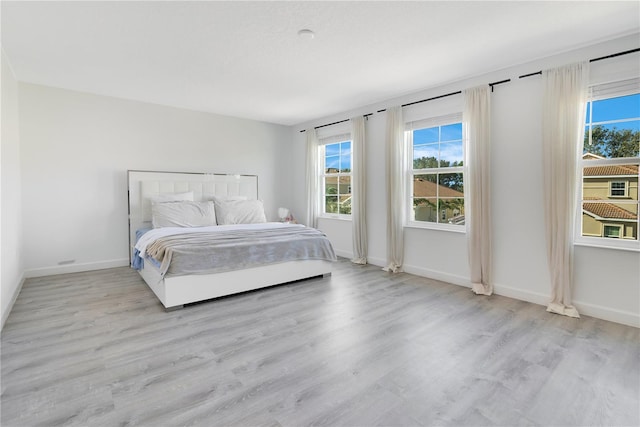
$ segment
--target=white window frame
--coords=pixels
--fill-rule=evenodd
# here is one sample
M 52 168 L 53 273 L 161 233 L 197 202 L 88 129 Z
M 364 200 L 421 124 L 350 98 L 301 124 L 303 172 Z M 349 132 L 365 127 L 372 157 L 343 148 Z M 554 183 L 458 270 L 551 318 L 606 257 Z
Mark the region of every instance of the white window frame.
M 584 179 L 583 172 L 585 167 L 607 166 L 635 164 L 640 166 L 640 158 L 636 157 L 582 160 L 582 148 L 579 152 L 578 169 L 578 184 L 576 188 L 577 208 L 574 244 L 580 246 L 589 246 L 623 250 L 640 251 L 640 236 L 636 239 L 625 238 L 625 227 L 621 226 L 620 238 L 604 237 L 604 225 L 611 226 L 618 226 L 618 224 L 611 224 L 603 222 L 602 233 L 601 237 L 586 235 L 582 235 L 583 225 L 583 189 Z M 638 86 L 639 78 L 624 81 L 590 86 L 590 95 L 588 102 L 592 102 L 612 98 L 640 93 Z M 593 122 L 591 117 L 588 117 L 583 128 L 588 128 L 589 132 L 593 126 L 604 124 L 610 124 L 632 120 L 640 120 L 640 117 L 621 120 L 612 120 L 605 122 Z M 614 199 L 629 198 L 629 182 L 625 176 L 614 176 L 616 182 L 626 181 L 625 190 L 625 196 L 611 196 L 611 185 L 609 185 L 609 196 Z M 640 214 L 636 222 L 637 234 L 640 234 Z M 588 111 L 593 114 L 593 104 Z M 588 137 L 591 138 L 591 132 Z
M 412 218 L 413 214 L 413 190 L 414 176 L 418 175 L 435 174 L 460 173 L 463 177 L 463 182 L 465 182 L 464 166 L 448 167 L 441 167 L 421 169 L 413 169 L 413 131 L 428 128 L 439 126 L 445 126 L 453 124 L 462 123 L 462 113 L 455 113 L 448 115 L 428 118 L 411 122 L 405 123 L 405 147 L 407 164 L 405 209 L 406 211 L 405 226 L 411 228 L 431 229 L 436 230 L 462 233 L 466 233 L 466 227 L 463 225 L 456 225 L 442 222 L 417 221 Z M 441 211 L 437 210 L 436 217 L 440 221 Z M 463 152 L 464 159 L 464 142 L 462 142 Z M 436 200 L 438 199 L 436 192 Z
M 334 213 L 328 213 L 324 210 L 326 209 L 325 178 L 330 177 L 338 177 L 338 187 L 340 178 L 345 176 L 350 177 L 350 183 L 353 179 L 353 154 L 351 158 L 351 172 L 347 173 L 343 172 L 331 173 L 325 173 L 325 146 L 345 142 L 351 142 L 351 146 L 354 147 L 350 133 L 342 133 L 318 139 L 319 141 L 318 148 L 319 174 L 318 178 L 319 182 L 319 198 L 320 208 L 318 217 L 325 218 L 347 220 L 352 220 L 352 214 Z

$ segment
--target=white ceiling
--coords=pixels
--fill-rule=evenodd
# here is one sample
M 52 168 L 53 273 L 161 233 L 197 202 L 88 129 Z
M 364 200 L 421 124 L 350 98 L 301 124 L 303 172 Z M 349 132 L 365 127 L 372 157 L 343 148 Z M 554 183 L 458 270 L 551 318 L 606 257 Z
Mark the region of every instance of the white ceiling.
M 593 43 L 640 31 L 640 1 L 506 2 L 396 2 L 308 2 L 304 1 L 266 2 L 19 2 L 1 1 L 1 43 L 19 81 L 289 125 L 293 125 L 456 80 L 477 75 Z M 298 30 L 309 28 L 317 34 L 311 41 L 297 36 Z

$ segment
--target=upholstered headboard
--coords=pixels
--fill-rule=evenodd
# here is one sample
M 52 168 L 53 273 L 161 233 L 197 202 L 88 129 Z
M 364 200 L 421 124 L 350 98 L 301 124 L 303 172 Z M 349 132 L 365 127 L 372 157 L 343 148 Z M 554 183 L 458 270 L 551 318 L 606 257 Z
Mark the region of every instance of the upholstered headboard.
M 210 200 L 214 197 L 225 197 L 242 196 L 248 199 L 258 199 L 258 177 L 254 175 L 236 175 L 201 173 L 162 172 L 129 170 L 128 177 L 129 235 L 130 261 L 135 240 L 136 229 L 151 228 L 151 197 L 164 194 L 193 192 L 195 202 Z

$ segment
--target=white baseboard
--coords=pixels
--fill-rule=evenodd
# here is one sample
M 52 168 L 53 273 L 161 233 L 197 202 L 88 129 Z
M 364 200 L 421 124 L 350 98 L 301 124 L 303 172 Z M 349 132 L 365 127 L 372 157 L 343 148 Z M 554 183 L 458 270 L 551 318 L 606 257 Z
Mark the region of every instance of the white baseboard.
M 640 328 L 640 314 L 627 311 L 619 310 L 583 302 L 574 301 L 574 305 L 580 314 L 630 326 Z
M 544 294 L 536 292 L 529 291 L 498 284 L 494 284 L 494 292 L 495 294 L 511 298 L 536 304 L 541 305 L 546 307 L 548 305 L 550 298 L 550 294 Z
M 25 277 L 30 278 L 47 276 L 96 270 L 127 266 L 129 265 L 129 261 L 128 257 L 123 259 L 119 259 L 95 262 L 75 264 L 38 268 L 25 271 Z
M 471 284 L 469 279 L 465 277 L 430 269 L 423 268 L 405 264 L 403 267 L 403 271 L 412 274 L 460 286 L 471 288 Z
M 25 274 L 22 274 L 20 278 L 19 283 L 14 292 L 11 298 L 10 302 L 4 309 L 1 320 L 0 329 L 1 331 L 4 327 L 5 323 L 8 318 L 11 311 L 20 293 L 22 288 L 25 281 Z
M 352 252 L 335 249 L 334 248 L 334 252 L 335 252 L 337 256 L 342 257 L 349 259 L 351 259 L 353 258 L 353 254 L 351 253 Z
M 640 328 L 640 314 L 584 302 L 574 301 L 573 304 L 581 315 L 589 316 L 604 320 Z M 546 307 L 550 299 L 550 295 L 518 289 L 501 285 L 494 285 L 494 293 L 498 295 L 533 303 Z
M 636 313 L 578 301 L 574 301 L 574 304 L 580 314 L 630 326 L 640 328 L 640 314 Z M 494 294 L 532 303 L 545 307 L 549 304 L 550 295 L 541 293 L 528 291 L 499 284 L 494 284 Z M 470 288 L 471 284 L 469 278 L 452 274 L 410 265 L 404 265 L 403 270 L 408 273 L 461 286 Z M 382 259 L 367 258 L 370 264 L 384 266 L 386 261 Z
M 386 265 L 386 259 L 381 258 L 371 257 L 368 256 L 367 259 L 368 264 L 373 264 L 371 265 L 379 266 L 383 269 Z

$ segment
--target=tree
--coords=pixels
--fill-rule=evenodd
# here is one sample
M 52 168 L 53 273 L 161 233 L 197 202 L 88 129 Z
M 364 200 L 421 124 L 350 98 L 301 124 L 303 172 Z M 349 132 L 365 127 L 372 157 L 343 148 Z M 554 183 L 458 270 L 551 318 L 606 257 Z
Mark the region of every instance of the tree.
M 433 157 L 424 157 L 418 158 L 413 160 L 413 169 L 427 169 L 441 167 L 458 167 L 463 166 L 463 161 L 455 161 L 452 163 L 446 160 L 440 160 L 439 165 L 436 158 L 432 156 Z
M 615 127 L 608 129 L 603 126 L 593 126 L 591 133 L 591 144 L 589 144 L 589 135 L 585 132 L 584 147 L 584 153 L 590 153 L 607 158 L 634 157 L 638 157 L 640 148 L 640 131 L 633 131 L 629 129 L 621 129 L 619 130 Z

